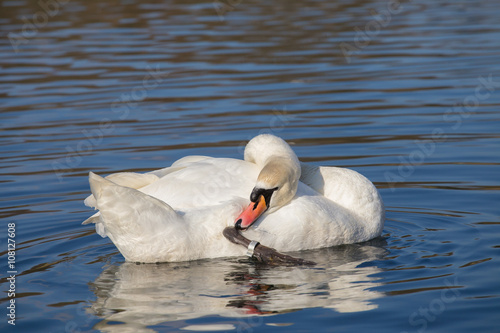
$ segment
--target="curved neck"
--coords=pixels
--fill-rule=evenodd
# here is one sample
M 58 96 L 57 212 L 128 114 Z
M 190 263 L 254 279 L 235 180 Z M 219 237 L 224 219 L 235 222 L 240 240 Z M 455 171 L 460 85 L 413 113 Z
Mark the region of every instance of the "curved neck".
M 254 163 L 261 168 L 255 187 L 265 189 L 278 188 L 271 198 L 269 209 L 270 212 L 284 206 L 292 200 L 296 193 L 301 171 L 300 163 L 296 155 L 287 143 L 283 140 L 277 137 L 270 135 L 259 135 L 250 141 L 247 145 L 245 151 L 245 160 L 249 162 Z
M 268 134 L 262 134 L 250 140 L 245 149 L 244 154 L 244 160 L 255 164 L 262 168 L 263 168 L 274 159 L 281 158 L 291 165 L 293 169 L 298 171 L 299 177 L 301 168 L 300 163 L 296 155 L 289 145 L 281 138 Z

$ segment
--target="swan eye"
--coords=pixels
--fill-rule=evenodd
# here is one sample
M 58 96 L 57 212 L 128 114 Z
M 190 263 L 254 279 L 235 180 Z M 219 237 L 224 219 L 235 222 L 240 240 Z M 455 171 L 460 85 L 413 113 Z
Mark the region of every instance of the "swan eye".
M 272 195 L 277 189 L 278 191 L 278 187 L 274 187 L 276 188 L 268 189 L 258 188 L 254 188 L 250 196 L 250 200 L 253 202 L 257 202 L 260 196 L 264 196 L 266 204 L 269 208 L 269 203 Z

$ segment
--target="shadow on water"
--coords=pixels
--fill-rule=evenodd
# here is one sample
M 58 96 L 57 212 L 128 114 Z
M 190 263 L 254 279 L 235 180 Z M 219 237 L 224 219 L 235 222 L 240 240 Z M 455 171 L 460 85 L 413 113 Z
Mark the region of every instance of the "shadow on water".
M 384 239 L 380 238 L 370 242 L 302 252 L 299 254 L 303 258 L 316 261 L 319 265 L 312 267 L 272 267 L 257 264 L 247 259 L 235 258 L 176 263 L 148 264 L 124 263 L 108 266 L 90 286 L 97 298 L 91 305 L 90 311 L 103 319 L 94 327 L 104 332 L 121 332 L 131 329 L 144 329 L 149 326 L 167 322 L 192 319 L 210 315 L 216 315 L 226 317 L 239 317 L 280 314 L 315 307 L 329 308 L 338 312 L 355 312 L 372 310 L 378 307 L 372 300 L 382 297 L 382 293 L 372 290 L 380 284 L 373 275 L 381 271 L 378 267 L 365 264 L 370 261 L 382 258 L 386 252 Z

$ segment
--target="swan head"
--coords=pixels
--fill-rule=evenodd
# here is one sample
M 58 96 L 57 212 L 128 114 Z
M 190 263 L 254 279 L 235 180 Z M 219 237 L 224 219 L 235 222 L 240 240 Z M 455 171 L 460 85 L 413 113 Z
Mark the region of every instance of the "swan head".
M 250 141 L 245 150 L 245 160 L 255 163 L 262 168 L 258 176 L 255 186 L 250 195 L 250 204 L 238 217 L 235 222 L 236 229 L 247 229 L 265 212 L 271 213 L 279 209 L 289 203 L 294 197 L 296 193 L 301 172 L 299 160 L 293 151 L 285 141 L 272 135 L 267 134 L 260 135 Z

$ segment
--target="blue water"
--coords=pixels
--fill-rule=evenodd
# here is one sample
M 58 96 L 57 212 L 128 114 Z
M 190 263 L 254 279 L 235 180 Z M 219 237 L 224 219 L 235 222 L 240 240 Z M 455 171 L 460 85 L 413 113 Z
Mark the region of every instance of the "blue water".
M 244 332 L 359 332 L 497 332 L 500 309 L 500 142 L 500 40 L 499 1 L 458 1 L 370 1 L 152 1 L 146 4 L 136 0 L 68 1 L 3 0 L 0 12 L 0 104 L 2 156 L 0 166 L 2 232 L 0 236 L 2 332 L 172 332 L 180 330 L 210 330 Z M 314 267 L 265 267 L 241 258 L 206 260 L 174 264 L 140 265 L 126 263 L 113 244 L 95 234 L 92 226 L 79 224 L 93 213 L 82 202 L 89 192 L 88 171 L 104 175 L 119 171 L 144 172 L 164 167 L 188 154 L 241 158 L 245 141 L 264 131 L 287 139 L 301 160 L 312 164 L 348 167 L 361 172 L 377 185 L 387 208 L 387 219 L 382 237 L 366 243 L 293 253 L 319 263 Z M 8 238 L 16 242 L 15 258 L 9 269 Z M 15 327 L 7 322 L 10 301 L 15 300 Z M 8 235 L 8 224 L 15 225 L 15 235 Z

